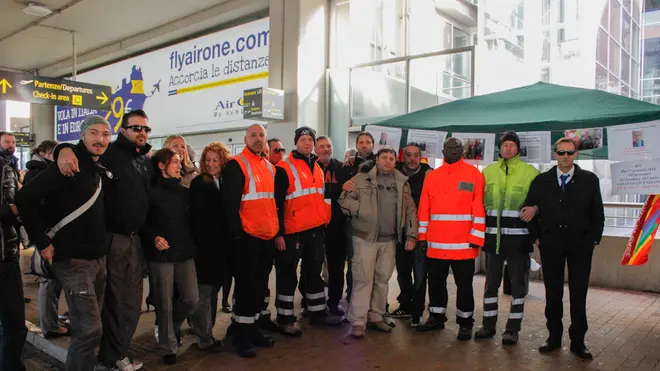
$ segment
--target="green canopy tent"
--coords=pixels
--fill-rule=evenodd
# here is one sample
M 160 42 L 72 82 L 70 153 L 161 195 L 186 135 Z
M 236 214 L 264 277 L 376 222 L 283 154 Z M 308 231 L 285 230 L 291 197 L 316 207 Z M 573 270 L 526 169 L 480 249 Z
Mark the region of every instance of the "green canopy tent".
M 563 130 L 604 127 L 656 120 L 660 119 L 660 106 L 645 102 L 598 90 L 584 89 L 539 82 L 531 85 L 499 92 L 454 101 L 374 123 L 378 125 L 406 129 L 434 130 L 452 132 L 502 133 L 507 130 L 524 131 L 551 131 L 556 138 L 563 136 Z M 606 147 L 593 150 L 580 152 L 583 156 L 607 158 Z

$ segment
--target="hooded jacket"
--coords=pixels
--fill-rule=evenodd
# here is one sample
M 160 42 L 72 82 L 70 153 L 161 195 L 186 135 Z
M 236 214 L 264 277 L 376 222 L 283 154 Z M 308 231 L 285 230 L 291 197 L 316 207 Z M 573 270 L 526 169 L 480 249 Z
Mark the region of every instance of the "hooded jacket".
M 49 166 L 53 161 L 47 159 L 39 156 L 35 154 L 32 156 L 31 160 L 26 163 L 27 172 L 24 177 L 23 182 L 25 184 L 32 180 L 44 170 Z
M 367 161 L 360 166 L 360 172 L 351 179 L 355 184 L 357 190 L 352 192 L 343 191 L 338 201 L 344 214 L 350 217 L 354 235 L 367 241 L 374 242 L 378 240 L 379 223 L 378 186 L 376 178 L 377 174 L 377 168 L 372 161 Z M 416 207 L 412 198 L 410 188 L 407 177 L 397 170 L 393 170 L 397 189 L 397 205 L 396 228 L 398 242 L 409 240 L 416 241 L 418 233 L 418 223 Z

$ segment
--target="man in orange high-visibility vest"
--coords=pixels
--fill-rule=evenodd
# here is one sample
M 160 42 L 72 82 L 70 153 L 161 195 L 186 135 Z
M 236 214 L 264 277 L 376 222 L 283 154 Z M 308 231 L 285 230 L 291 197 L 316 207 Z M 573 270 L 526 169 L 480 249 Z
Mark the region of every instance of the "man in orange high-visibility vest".
M 297 271 L 298 263 L 302 258 L 302 272 L 305 290 L 305 305 L 310 314 L 310 324 L 341 325 L 341 317 L 328 316 L 324 282 L 321 278 L 321 271 L 325 258 L 325 228 L 330 220 L 330 204 L 325 202 L 324 197 L 325 182 L 322 169 L 317 163 L 318 157 L 312 153 L 317 138 L 314 129 L 304 126 L 296 129 L 294 142 L 297 148 L 284 160 L 279 162 L 276 167 L 275 188 L 275 196 L 280 225 L 278 235 L 275 239 L 275 246 L 277 250 L 275 257 L 277 298 L 276 296 L 277 322 L 280 329 L 285 335 L 292 336 L 302 335 L 294 314 L 294 296 L 298 281 Z
M 241 153 L 231 159 L 222 171 L 223 188 L 222 193 L 222 201 L 227 217 L 227 231 L 232 240 L 231 254 L 233 273 L 235 280 L 234 294 L 235 298 L 232 319 L 233 344 L 241 357 L 256 357 L 255 347 L 272 347 L 275 341 L 256 326 L 256 322 L 259 318 L 265 295 L 268 289 L 268 274 L 272 265 L 274 249 L 273 240 L 278 231 L 278 223 L 274 192 L 275 167 L 267 161 L 263 152 L 266 145 L 266 132 L 262 125 L 254 124 L 247 129 L 245 139 L 246 148 Z
M 426 176 L 421 195 L 418 213 L 419 223 L 419 240 L 427 242 L 427 267 L 430 302 L 429 309 L 430 316 L 424 324 L 417 327 L 420 332 L 443 329 L 447 320 L 446 313 L 448 298 L 446 283 L 449 271 L 451 267 L 457 287 L 456 320 L 459 326 L 458 340 L 468 340 L 472 338 L 474 302 L 473 289 L 473 276 L 475 269 L 475 260 L 484 244 L 485 232 L 485 213 L 483 201 L 484 189 L 484 178 L 477 168 L 463 161 L 463 146 L 460 140 L 452 137 L 445 141 L 443 152 L 444 158 L 443 165 Z

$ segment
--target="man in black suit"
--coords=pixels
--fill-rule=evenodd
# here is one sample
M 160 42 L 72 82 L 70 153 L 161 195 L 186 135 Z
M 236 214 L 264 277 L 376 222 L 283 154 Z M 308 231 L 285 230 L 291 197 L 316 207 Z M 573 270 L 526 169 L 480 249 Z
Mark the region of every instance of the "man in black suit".
M 571 343 L 570 351 L 582 359 L 593 359 L 584 342 L 585 334 L 588 328 L 586 314 L 586 299 L 594 247 L 600 243 L 604 226 L 604 211 L 598 177 L 593 173 L 582 169 L 573 163 L 578 152 L 575 144 L 570 138 L 563 138 L 555 143 L 554 156 L 559 164 L 538 177 L 532 182 L 525 205 L 537 207 L 536 223 L 532 223 L 531 231 L 540 249 L 546 297 L 545 313 L 550 337 L 539 349 L 542 354 L 561 348 L 562 333 L 564 266 L 568 263 L 571 321 L 569 332 Z

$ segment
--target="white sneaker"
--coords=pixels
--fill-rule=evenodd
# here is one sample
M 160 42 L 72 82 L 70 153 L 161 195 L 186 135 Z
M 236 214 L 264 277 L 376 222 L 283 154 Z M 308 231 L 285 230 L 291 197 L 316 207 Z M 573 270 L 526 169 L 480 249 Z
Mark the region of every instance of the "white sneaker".
M 140 370 L 143 366 L 143 362 L 137 362 L 135 361 L 131 362 L 128 357 L 126 357 L 116 362 L 117 369 L 120 371 L 135 371 Z
M 154 330 L 154 334 L 156 341 L 157 345 L 158 344 L 159 338 L 159 330 L 158 326 L 155 326 Z

